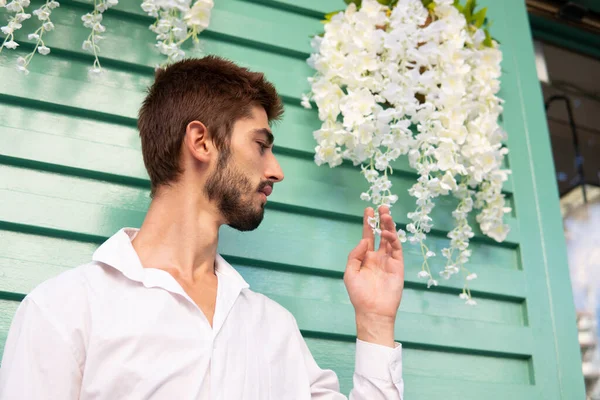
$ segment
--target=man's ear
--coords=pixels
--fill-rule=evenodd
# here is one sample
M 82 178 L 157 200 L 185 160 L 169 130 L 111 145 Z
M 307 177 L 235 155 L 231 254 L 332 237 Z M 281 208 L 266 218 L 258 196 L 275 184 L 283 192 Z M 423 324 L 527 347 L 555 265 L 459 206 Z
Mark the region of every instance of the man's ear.
M 199 161 L 205 163 L 209 162 L 215 150 L 214 146 L 208 134 L 208 131 L 205 125 L 199 121 L 192 121 L 187 125 L 184 140 L 184 145 L 192 156 Z

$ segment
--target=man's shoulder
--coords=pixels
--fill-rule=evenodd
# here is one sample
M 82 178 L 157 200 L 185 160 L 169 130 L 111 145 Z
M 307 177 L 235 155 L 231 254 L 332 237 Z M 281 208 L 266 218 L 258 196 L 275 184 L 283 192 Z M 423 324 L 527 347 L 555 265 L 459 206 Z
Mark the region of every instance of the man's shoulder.
M 269 319 L 273 319 L 280 322 L 287 321 L 293 322 L 294 320 L 293 314 L 275 300 L 261 293 L 248 289 L 244 289 L 242 293 L 249 305 L 256 310 L 260 310 L 261 313 Z
M 46 309 L 59 309 L 71 306 L 83 305 L 89 294 L 89 283 L 90 277 L 101 272 L 103 268 L 101 264 L 92 261 L 65 271 L 44 281 L 34 288 L 26 297 L 35 303 L 40 307 Z

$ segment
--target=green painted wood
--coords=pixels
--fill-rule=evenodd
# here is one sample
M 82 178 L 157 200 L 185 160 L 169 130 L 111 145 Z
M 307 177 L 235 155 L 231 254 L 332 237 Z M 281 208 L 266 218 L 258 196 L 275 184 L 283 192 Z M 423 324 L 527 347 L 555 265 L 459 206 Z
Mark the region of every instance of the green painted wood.
M 562 47 L 576 51 L 598 59 L 600 58 L 600 39 L 599 35 L 587 31 L 558 21 L 552 20 L 535 15 L 529 14 L 529 20 L 534 38 Z
M 456 354 L 413 349 L 408 348 L 403 351 L 403 358 L 405 365 L 403 370 L 407 388 L 406 397 L 437 400 L 446 399 L 474 398 L 497 399 L 506 399 L 509 393 L 515 393 L 509 398 L 524 399 L 531 399 L 532 392 L 529 379 L 528 364 L 527 360 L 493 358 L 489 357 Z M 340 365 L 345 366 L 341 369 L 337 368 L 343 375 L 351 377 L 353 366 L 353 343 L 322 339 L 308 338 L 307 343 L 312 352 L 318 354 L 327 354 L 328 356 L 322 363 L 324 368 L 335 368 Z M 342 391 L 348 392 L 352 385 L 351 380 L 341 379 Z M 446 368 L 452 364 L 455 368 Z M 443 382 L 440 386 L 437 382 Z
M 84 0 L 64 0 L 52 18 L 58 29 L 47 37 L 52 55 L 35 59 L 26 78 L 14 71 L 14 59 L 32 49 L 25 39 L 18 51 L 0 52 L 0 314 L 0 354 L 13 313 L 23 297 L 42 281 L 88 261 L 97 245 L 123 226 L 139 226 L 149 203 L 148 184 L 135 128 L 137 110 L 160 58 L 154 51 L 154 35 L 146 28 L 151 21 L 133 2 L 123 2 L 106 13 L 107 37 L 102 46 L 101 59 L 108 73 L 100 80 L 90 80 L 86 71 L 92 58 L 79 48 L 87 34 L 78 17 L 90 7 Z M 430 290 L 416 276 L 422 258 L 419 249 L 405 246 L 407 284 L 396 327 L 396 339 L 403 343 L 406 399 L 576 399 L 584 397 L 572 302 L 555 184 L 541 97 L 535 76 L 532 49 L 524 5 L 519 1 L 487 2 L 495 36 L 502 42 L 504 54 L 502 94 L 506 101 L 503 125 L 509 133 L 510 165 L 515 174 L 503 189 L 515 211 L 508 219 L 512 231 L 507 242 L 500 245 L 478 234 L 473 241 L 470 268 L 481 277 L 471 285 L 480 305 L 468 308 L 457 298 L 463 283 L 455 279 Z M 305 110 L 298 106 L 300 95 L 307 90 L 309 36 L 321 31 L 320 15 L 344 6 L 338 0 L 221 0 L 216 3 L 211 28 L 202 37 L 204 52 L 218 54 L 261 72 L 273 81 L 286 103 L 286 116 L 275 128 L 276 152 L 287 178 L 277 186 L 260 229 L 246 234 L 223 228 L 219 251 L 240 271 L 254 289 L 278 301 L 293 313 L 318 363 L 338 372 L 344 393 L 351 389 L 355 329 L 353 311 L 341 280 L 347 254 L 361 233 L 362 203 L 356 198 L 366 185 L 350 165 L 332 169 L 312 164 L 313 132 L 319 125 L 315 110 Z M 405 159 L 396 163 L 393 182 L 401 200 L 393 209 L 396 221 L 402 225 L 414 202 L 405 192 L 414 176 Z M 453 201 L 440 200 L 436 210 L 437 227 L 430 238 L 431 248 L 438 252 L 446 244 Z M 28 20 L 17 39 L 24 39 L 32 23 Z M 442 267 L 441 260 L 433 261 L 434 270 Z
M 541 398 L 579 399 L 584 397 L 580 355 L 562 224 L 548 132 L 540 87 L 535 69 L 532 40 L 522 40 L 531 36 L 524 2 L 512 1 L 503 6 L 499 3 L 490 4 L 490 12 L 498 12 L 499 20 L 495 27 L 500 32 L 504 50 L 505 64 L 511 63 L 513 74 L 506 74 L 502 82 L 505 105 L 505 123 L 507 131 L 511 132 L 508 144 L 512 152 L 511 165 L 515 172 L 514 177 L 515 192 L 521 190 L 522 195 L 515 195 L 515 202 L 522 230 L 532 243 L 519 248 L 531 296 L 527 298 L 529 322 L 536 338 L 536 348 L 533 355 L 534 380 L 540 388 Z

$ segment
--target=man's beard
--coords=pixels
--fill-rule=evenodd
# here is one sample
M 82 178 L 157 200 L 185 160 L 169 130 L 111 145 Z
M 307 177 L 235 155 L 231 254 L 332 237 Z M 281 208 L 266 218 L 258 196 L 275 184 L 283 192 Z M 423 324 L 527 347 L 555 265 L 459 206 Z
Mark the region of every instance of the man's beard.
M 229 152 L 225 152 L 220 155 L 216 170 L 208 179 L 204 190 L 209 200 L 216 201 L 220 211 L 229 226 L 240 231 L 248 231 L 256 229 L 262 221 L 264 216 L 264 202 L 258 209 L 255 204 L 254 195 L 259 191 L 259 187 L 254 187 L 246 176 L 232 165 Z

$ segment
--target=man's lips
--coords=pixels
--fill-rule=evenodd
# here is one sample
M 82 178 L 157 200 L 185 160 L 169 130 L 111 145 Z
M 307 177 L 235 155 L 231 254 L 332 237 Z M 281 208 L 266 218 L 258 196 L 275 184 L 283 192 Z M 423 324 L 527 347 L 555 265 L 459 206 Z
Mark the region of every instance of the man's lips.
M 261 189 L 260 192 L 266 194 L 264 195 L 269 196 L 272 192 L 273 189 L 272 188 L 270 185 L 267 185 Z

